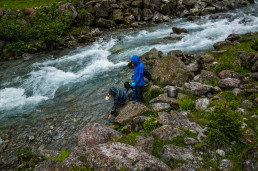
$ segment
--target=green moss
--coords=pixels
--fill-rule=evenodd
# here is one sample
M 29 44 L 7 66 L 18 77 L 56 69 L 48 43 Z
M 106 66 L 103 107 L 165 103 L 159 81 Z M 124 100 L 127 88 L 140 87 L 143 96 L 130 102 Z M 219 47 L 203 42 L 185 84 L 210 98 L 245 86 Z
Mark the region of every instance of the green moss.
M 178 103 L 180 108 L 183 110 L 191 110 L 194 106 L 194 100 L 190 97 L 184 97 L 182 98 L 177 100 Z
M 114 141 L 119 142 L 127 144 L 134 146 L 136 143 L 136 137 L 140 135 L 142 136 L 143 134 L 138 132 L 135 132 L 131 133 L 127 135 L 125 135 L 117 140 Z
M 178 137 L 174 137 L 171 141 L 173 142 L 171 143 L 177 146 L 186 147 L 185 143 L 184 145 L 184 140 L 185 136 L 176 136 Z
M 59 157 L 45 157 L 45 159 L 51 159 L 55 160 L 59 162 L 61 162 L 67 158 L 69 157 L 70 153 L 70 151 L 65 149 L 66 148 L 62 148 L 62 149 L 59 155 L 57 156 Z

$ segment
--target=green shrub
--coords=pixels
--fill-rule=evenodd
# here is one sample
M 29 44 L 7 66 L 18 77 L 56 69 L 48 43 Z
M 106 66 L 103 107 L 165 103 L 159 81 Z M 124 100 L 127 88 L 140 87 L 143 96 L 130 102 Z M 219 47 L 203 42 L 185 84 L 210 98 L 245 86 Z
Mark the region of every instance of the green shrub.
M 184 97 L 182 98 L 177 100 L 180 108 L 183 110 L 191 110 L 194 106 L 194 100 L 192 98 L 188 97 Z
M 74 22 L 76 26 L 88 26 L 89 24 L 88 19 L 88 15 L 86 10 L 84 9 L 80 9 L 82 10 L 78 11 L 78 15 L 75 20 Z
M 144 97 L 144 101 L 146 106 L 150 106 L 149 105 L 150 100 L 154 98 L 159 96 L 159 95 L 163 93 L 161 91 L 157 89 L 154 89 L 152 90 Z
M 122 137 L 115 141 L 120 142 L 126 144 L 128 144 L 134 146 L 136 143 L 136 137 L 140 135 L 144 135 L 143 134 L 138 132 L 135 132 L 131 133 L 127 135 L 122 136 Z
M 27 47 L 25 43 L 21 41 L 17 41 L 19 42 L 14 42 L 10 43 L 7 47 L 10 52 L 15 56 L 20 56 L 26 52 L 27 51 Z
M 258 40 L 257 39 L 253 41 L 251 47 L 253 50 L 258 51 Z
M 148 119 L 148 120 L 143 123 L 143 128 L 148 132 L 150 132 L 155 129 L 159 127 L 160 127 L 160 125 L 157 120 L 158 118 L 157 112 L 156 114 L 151 114 Z
M 185 143 L 184 145 L 184 140 L 185 136 L 178 136 L 174 137 L 171 141 L 173 142 L 171 143 L 177 146 L 186 147 Z
M 227 144 L 231 141 L 238 138 L 238 137 L 242 135 L 243 131 L 241 127 L 243 123 L 243 119 L 240 113 L 236 112 L 235 110 L 231 110 L 231 109 L 227 103 L 223 102 L 224 103 L 217 103 L 213 112 L 211 112 L 208 116 L 209 121 L 207 125 L 208 130 L 208 134 L 206 138 L 202 141 L 209 144 L 220 145 L 220 144 L 224 145 Z

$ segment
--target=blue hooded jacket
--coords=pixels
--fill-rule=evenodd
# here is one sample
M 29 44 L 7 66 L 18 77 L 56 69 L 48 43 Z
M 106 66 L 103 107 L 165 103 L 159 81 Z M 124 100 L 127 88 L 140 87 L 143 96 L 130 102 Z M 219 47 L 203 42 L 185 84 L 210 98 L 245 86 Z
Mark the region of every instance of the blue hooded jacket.
M 133 78 L 137 86 L 143 86 L 144 84 L 144 66 L 137 55 L 133 55 L 135 56 L 132 56 L 131 61 L 135 63 L 134 70 L 134 78 Z

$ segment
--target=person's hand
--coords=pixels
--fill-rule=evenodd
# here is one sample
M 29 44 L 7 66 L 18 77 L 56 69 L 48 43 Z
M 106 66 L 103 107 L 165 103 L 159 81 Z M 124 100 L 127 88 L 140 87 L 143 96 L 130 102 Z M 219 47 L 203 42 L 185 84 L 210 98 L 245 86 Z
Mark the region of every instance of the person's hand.
M 110 114 L 108 117 L 108 119 L 111 119 L 112 115 Z
M 128 100 L 132 101 L 134 99 L 131 98 Z

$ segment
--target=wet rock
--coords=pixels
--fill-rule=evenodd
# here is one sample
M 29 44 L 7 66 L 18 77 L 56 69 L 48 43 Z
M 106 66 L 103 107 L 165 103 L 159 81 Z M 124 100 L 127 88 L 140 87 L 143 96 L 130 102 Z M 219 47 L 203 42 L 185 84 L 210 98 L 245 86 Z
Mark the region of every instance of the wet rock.
M 106 28 L 110 28 L 115 26 L 115 22 L 113 21 L 102 18 L 99 18 L 95 20 L 95 25 L 98 27 Z
M 89 124 L 82 129 L 79 133 L 78 138 L 78 146 L 83 147 L 87 148 L 86 149 L 99 144 L 108 142 L 111 138 L 121 137 L 123 135 L 113 129 L 102 125 L 97 123 L 91 123 L 93 124 Z
M 127 170 L 146 170 L 147 168 L 155 170 L 162 170 L 169 171 L 170 169 L 169 167 L 158 159 L 147 153 L 142 151 L 137 150 L 135 147 L 117 142 L 110 142 L 112 143 L 101 144 L 87 151 L 86 154 L 87 164 L 93 166 L 95 170 L 120 170 L 122 167 Z
M 179 85 L 184 83 L 192 79 L 193 78 L 193 74 L 191 72 L 187 71 L 186 67 L 182 61 L 176 57 L 170 56 L 165 56 L 167 57 L 162 57 L 160 60 L 156 61 L 155 65 L 154 65 L 152 73 L 153 79 L 161 82 L 165 84 L 172 85 Z
M 240 74 L 239 74 L 236 72 L 229 70 L 224 70 L 219 73 L 219 77 L 222 79 L 229 78 L 234 78 L 239 79 L 240 78 Z
M 173 27 L 172 29 L 175 34 L 189 33 L 188 32 L 185 28 L 179 28 Z
M 155 98 L 150 101 L 150 103 L 165 103 L 169 104 L 172 109 L 178 109 L 179 107 L 179 105 L 176 99 L 174 98 L 172 98 L 168 97 L 167 93 L 166 93 L 162 94 L 162 95 Z
M 217 149 L 216 152 L 219 156 L 224 157 L 225 157 L 225 152 L 223 150 L 219 149 Z
M 258 162 L 254 160 L 247 160 L 243 163 L 243 167 L 245 171 L 253 171 L 258 170 Z
M 203 9 L 202 8 L 201 14 L 203 15 L 212 14 L 210 13 L 215 13 L 216 12 L 216 8 L 214 7 L 207 7 Z
M 210 103 L 208 98 L 199 98 L 201 99 L 197 99 L 195 102 L 195 108 L 198 110 L 203 110 L 207 109 L 207 108 L 209 104 Z
M 239 40 L 241 38 L 240 35 L 236 34 L 231 34 L 226 38 L 226 42 L 227 41 L 233 42 Z
M 76 18 L 78 14 L 75 8 L 72 3 L 66 3 L 64 4 L 58 7 L 60 8 L 57 9 L 57 13 L 60 15 L 62 11 L 67 10 L 71 13 L 71 21 L 72 21 Z
M 232 166 L 232 162 L 228 159 L 223 159 L 220 164 L 220 169 L 223 170 L 230 170 L 230 169 Z
M 122 10 L 120 9 L 116 9 L 112 11 L 114 12 L 113 13 L 112 17 L 114 21 L 118 24 L 120 24 L 124 22 L 124 18 L 122 14 Z
M 204 70 L 202 70 L 199 76 L 199 79 L 196 80 L 199 81 L 199 82 L 208 84 L 208 83 L 210 84 L 215 83 L 213 82 L 217 80 L 217 78 L 216 74 L 210 71 Z
M 217 42 L 213 45 L 214 49 L 218 50 L 219 47 L 227 45 L 230 45 L 231 43 L 227 41 L 219 41 L 221 42 Z
M 238 88 L 240 85 L 240 81 L 239 79 L 231 78 L 227 78 L 223 79 L 220 79 L 218 83 L 218 86 L 221 88 Z
M 188 16 L 187 19 L 189 21 L 194 21 L 202 18 L 199 16 Z
M 170 108 L 170 104 L 166 103 L 153 103 L 152 106 L 152 110 L 155 111 L 159 111 L 157 112 L 163 111 Z
M 248 108 L 252 108 L 253 104 L 252 102 L 248 100 L 245 100 L 242 102 L 243 106 L 244 106 Z
M 175 137 L 178 136 L 184 136 L 185 134 L 185 132 L 177 128 L 172 127 L 174 126 L 169 125 L 165 125 L 152 131 L 151 134 L 152 135 L 157 138 L 163 140 L 170 140 Z
M 185 161 L 194 160 L 195 158 L 191 151 L 192 150 L 190 150 L 186 148 L 181 147 L 170 144 L 169 145 L 165 145 L 161 150 L 161 160 L 164 161 L 168 161 L 173 162 L 173 160 L 183 160 Z
M 198 140 L 197 140 L 193 138 L 185 138 L 184 140 L 184 144 L 189 145 L 194 145 L 198 143 Z
M 188 71 L 193 72 L 199 71 L 201 67 L 200 66 L 198 62 L 196 61 L 192 63 L 190 63 L 190 64 L 186 66 L 188 70 Z
M 153 22 L 158 23 L 162 22 L 163 20 L 163 15 L 158 12 L 157 10 L 154 14 L 154 15 L 152 19 Z
M 129 122 L 135 117 L 138 116 L 142 116 L 150 112 L 150 109 L 145 106 L 146 105 L 135 103 L 137 104 L 133 104 L 132 102 L 129 102 L 126 106 L 121 109 L 118 116 L 116 117 L 115 122 L 120 123 L 118 124 L 124 125 Z
M 162 38 L 164 39 L 174 41 L 178 41 L 182 40 L 183 36 L 169 36 L 167 37 Z
M 25 61 L 30 60 L 34 58 L 34 55 L 28 53 L 24 53 L 22 56 Z
M 144 21 L 150 20 L 154 15 L 150 9 L 144 8 L 143 11 L 142 16 Z
M 145 139 L 145 138 L 141 136 L 137 136 L 136 139 L 136 143 L 135 147 L 141 151 L 144 151 L 149 154 L 152 154 L 153 149 L 154 141 L 153 137 L 150 137 Z
M 213 14 L 209 17 L 212 19 L 224 19 L 231 18 L 231 15 L 230 14 L 226 14 L 216 13 L 218 14 Z
M 190 87 L 189 87 L 192 94 L 196 95 L 197 96 L 201 96 L 207 93 L 212 91 L 213 87 L 208 85 L 203 84 L 196 82 L 191 82 L 190 85 Z
M 34 171 L 54 171 L 52 170 L 59 171 L 67 171 L 72 168 L 72 165 L 76 165 L 76 166 L 80 167 L 84 166 L 83 162 L 82 162 L 78 160 L 78 156 L 73 153 L 71 153 L 68 158 L 64 159 L 62 162 L 58 162 L 58 161 L 52 159 L 46 160 L 38 164 L 34 169 Z

